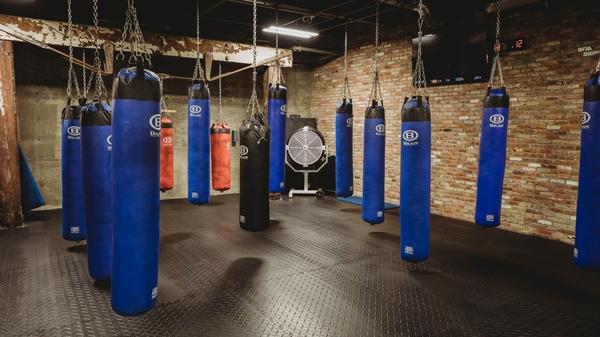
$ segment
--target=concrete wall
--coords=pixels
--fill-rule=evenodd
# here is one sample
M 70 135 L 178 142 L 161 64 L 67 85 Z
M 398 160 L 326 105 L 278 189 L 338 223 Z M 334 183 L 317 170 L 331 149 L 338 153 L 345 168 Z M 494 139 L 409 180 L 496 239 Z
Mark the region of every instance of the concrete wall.
M 64 62 L 56 59 L 55 55 L 42 52 L 31 47 L 21 45 L 16 59 L 17 77 L 17 108 L 20 130 L 20 142 L 46 201 L 48 208 L 61 207 L 60 143 L 60 114 L 65 104 L 64 71 Z M 178 81 L 165 83 L 165 99 L 169 108 L 178 111 L 172 115 L 175 131 L 175 185 L 174 189 L 161 194 L 162 199 L 187 198 L 187 89 L 188 83 Z M 224 119 L 236 130 L 241 124 L 251 90 L 250 72 L 245 73 L 223 79 L 223 98 L 222 103 Z M 311 70 L 293 69 L 285 69 L 285 76 L 289 89 L 289 113 L 299 114 L 310 117 L 310 94 L 312 75 Z M 238 193 L 239 168 L 238 147 L 231 148 L 232 189 L 224 193 Z M 218 94 L 217 82 L 210 84 L 212 96 L 211 119 L 215 119 L 217 114 Z M 170 62 L 180 62 L 175 58 L 171 58 Z M 257 89 L 261 96 L 260 85 Z M 220 192 L 211 191 L 216 195 Z M 36 57 L 28 56 L 33 53 Z
M 524 10 L 504 16 L 503 38 L 525 38 L 529 46 L 526 50 L 503 55 L 504 76 L 511 99 L 506 172 L 504 187 L 502 228 L 568 242 L 573 242 L 578 178 L 581 115 L 583 84 L 598 61 L 600 44 L 597 23 L 600 18 L 600 6 L 595 2 L 560 3 L 561 8 Z M 429 88 L 432 116 L 432 213 L 473 222 L 475 201 L 482 103 L 487 83 Z M 400 145 L 399 140 L 401 106 L 405 95 L 411 93 L 411 45 L 408 37 L 383 42 L 381 49 L 380 69 L 386 113 L 386 200 L 397 203 L 399 198 Z M 372 83 L 372 47 L 367 45 L 349 51 L 349 78 L 355 104 L 354 133 L 354 170 L 356 195 L 361 195 L 362 189 L 364 111 Z M 334 111 L 342 80 L 343 60 L 338 59 L 315 70 L 312 91 L 311 108 L 328 143 L 334 148 Z

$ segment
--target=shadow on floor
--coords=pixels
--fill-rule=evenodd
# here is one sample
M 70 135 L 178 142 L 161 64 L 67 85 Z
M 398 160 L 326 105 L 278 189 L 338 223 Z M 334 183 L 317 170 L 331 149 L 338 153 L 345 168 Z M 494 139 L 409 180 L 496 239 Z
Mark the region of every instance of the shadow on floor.
M 86 253 L 87 251 L 87 245 L 85 244 L 76 244 L 78 245 L 71 246 L 67 248 L 67 251 L 73 253 Z
M 187 232 L 179 232 L 177 233 L 173 233 L 161 236 L 160 241 L 160 243 L 161 247 L 170 245 L 183 241 L 192 237 L 192 234 Z

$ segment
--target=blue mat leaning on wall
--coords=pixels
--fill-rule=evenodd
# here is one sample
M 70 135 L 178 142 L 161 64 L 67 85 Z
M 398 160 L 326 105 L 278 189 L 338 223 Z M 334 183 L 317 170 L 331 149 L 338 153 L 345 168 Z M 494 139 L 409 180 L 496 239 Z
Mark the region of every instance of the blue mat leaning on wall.
M 21 176 L 20 182 L 21 190 L 21 203 L 23 211 L 26 212 L 44 205 L 45 201 L 41 193 L 24 154 L 22 150 L 19 145 L 20 176 Z

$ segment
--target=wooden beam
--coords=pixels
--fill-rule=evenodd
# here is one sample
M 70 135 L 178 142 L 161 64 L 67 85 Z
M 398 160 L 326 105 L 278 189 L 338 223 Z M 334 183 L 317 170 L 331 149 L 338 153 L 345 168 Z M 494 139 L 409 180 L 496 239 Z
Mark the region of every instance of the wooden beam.
M 68 46 L 70 40 L 66 38 L 67 23 L 55 21 L 26 18 L 0 14 L 0 40 L 16 41 L 31 40 L 50 46 Z M 144 48 L 153 54 L 177 57 L 196 58 L 196 40 L 192 37 L 167 35 L 148 33 L 145 37 L 145 44 Z M 215 61 L 252 64 L 252 45 L 208 39 L 200 39 L 199 48 L 201 54 L 212 54 Z M 94 48 L 92 31 L 94 27 L 87 25 L 73 25 L 73 46 L 83 48 Z M 99 27 L 99 45 L 105 45 L 109 43 L 115 44 L 115 52 L 121 48 L 121 30 L 112 28 Z M 274 48 L 258 46 L 256 55 L 259 60 L 269 58 L 277 54 Z M 282 67 L 291 67 L 294 59 L 291 55 L 280 62 Z M 123 49 L 130 50 L 130 45 L 126 44 Z M 290 51 L 284 49 L 280 51 Z
M 252 64 L 240 68 L 220 75 L 212 77 L 207 71 L 205 76 L 207 81 L 212 81 L 216 80 L 247 70 L 254 68 Z M 291 50 L 286 52 L 282 52 L 277 56 L 273 56 L 269 58 L 263 60 L 257 61 L 256 67 L 259 67 L 265 65 L 273 64 L 272 63 L 285 58 L 291 56 Z M 190 81 L 193 79 L 190 77 L 171 75 L 163 73 L 157 73 L 163 79 L 171 79 L 186 80 Z
M 11 228 L 18 227 L 23 225 L 23 217 L 21 205 L 20 172 L 18 150 L 18 132 L 16 108 L 16 97 L 14 73 L 13 47 L 11 41 L 0 41 L 0 156 L 2 163 L 0 166 L 0 228 Z

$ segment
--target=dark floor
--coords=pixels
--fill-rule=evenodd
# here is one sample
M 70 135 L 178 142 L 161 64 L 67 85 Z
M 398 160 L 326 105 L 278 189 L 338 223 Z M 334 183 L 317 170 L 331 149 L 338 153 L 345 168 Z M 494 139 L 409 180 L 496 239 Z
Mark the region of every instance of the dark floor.
M 432 257 L 427 263 L 413 265 L 400 261 L 397 210 L 387 213 L 385 224 L 370 226 L 361 221 L 360 208 L 328 198 L 320 201 L 308 196 L 272 203 L 272 228 L 262 233 L 245 233 L 237 225 L 237 195 L 216 197 L 208 206 L 192 206 L 181 200 L 163 202 L 159 292 L 158 306 L 152 311 L 140 317 L 124 318 L 111 313 L 109 291 L 95 286 L 87 274 L 85 247 L 62 241 L 59 232 L 60 212 L 37 212 L 26 229 L 0 231 L 0 336 L 299 336 L 600 336 L 600 273 L 577 270 L 570 262 L 571 246 L 497 230 L 485 230 L 470 224 L 438 217 L 433 218 Z

